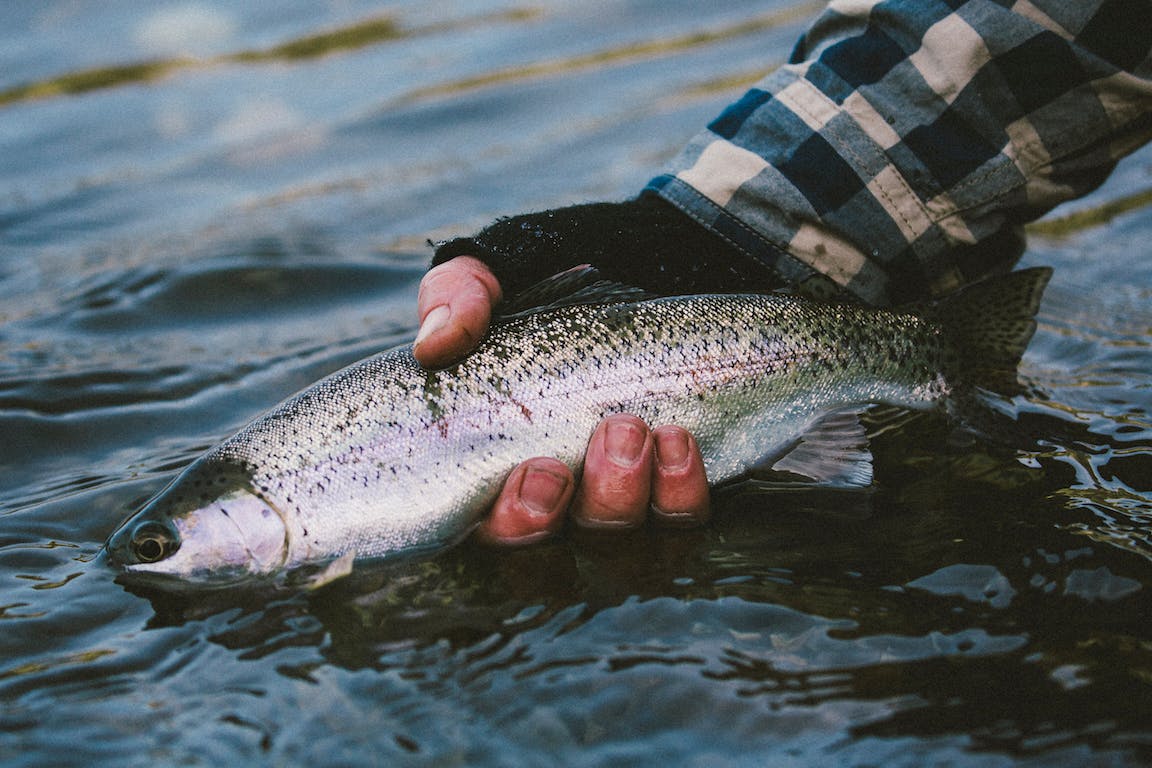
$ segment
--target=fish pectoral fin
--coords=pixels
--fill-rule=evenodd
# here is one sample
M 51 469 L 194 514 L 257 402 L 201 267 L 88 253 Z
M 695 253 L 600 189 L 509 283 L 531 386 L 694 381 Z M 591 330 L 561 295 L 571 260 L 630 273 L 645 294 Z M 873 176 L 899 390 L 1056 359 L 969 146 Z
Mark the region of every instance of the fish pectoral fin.
M 867 433 L 860 419 L 862 411 L 854 409 L 827 414 L 816 422 L 788 449 L 769 458 L 752 469 L 750 474 L 760 482 L 798 483 L 843 488 L 865 488 L 873 481 L 873 459 Z
M 327 564 L 322 571 L 312 576 L 308 581 L 306 587 L 310 591 L 314 591 L 343 578 L 351 574 L 356 556 L 355 551 L 349 551 Z

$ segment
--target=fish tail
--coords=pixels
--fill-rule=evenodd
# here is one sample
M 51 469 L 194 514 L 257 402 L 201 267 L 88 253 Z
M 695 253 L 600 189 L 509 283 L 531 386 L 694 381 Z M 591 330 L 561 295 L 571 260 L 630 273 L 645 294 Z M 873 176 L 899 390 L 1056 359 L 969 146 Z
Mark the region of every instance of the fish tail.
M 1016 370 L 1024 352 L 1035 332 L 1037 325 L 1035 318 L 1043 293 L 1052 273 L 1050 268 L 1040 267 L 1021 270 L 985 279 L 964 288 L 936 303 L 928 313 L 943 329 L 955 357 L 944 376 L 955 384 L 984 389 L 1004 395 L 1013 395 L 1021 390 Z

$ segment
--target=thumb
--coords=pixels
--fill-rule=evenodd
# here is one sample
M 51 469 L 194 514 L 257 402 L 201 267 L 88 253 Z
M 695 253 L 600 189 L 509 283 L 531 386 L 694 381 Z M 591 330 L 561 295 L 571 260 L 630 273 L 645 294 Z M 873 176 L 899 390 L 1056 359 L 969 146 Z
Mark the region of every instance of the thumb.
M 420 328 L 413 346 L 413 353 L 420 364 L 429 368 L 443 367 L 457 361 L 473 349 L 486 334 L 493 307 L 501 300 L 502 292 L 498 280 L 482 262 L 472 256 L 460 256 L 433 268 L 422 278 L 417 303 Z

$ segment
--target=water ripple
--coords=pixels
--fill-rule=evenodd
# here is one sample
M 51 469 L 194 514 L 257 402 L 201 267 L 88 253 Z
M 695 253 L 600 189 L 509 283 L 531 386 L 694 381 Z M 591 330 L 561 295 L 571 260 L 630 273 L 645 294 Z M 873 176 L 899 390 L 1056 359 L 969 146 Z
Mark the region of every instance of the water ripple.
M 371 17 L 331 30 L 309 34 L 266 48 L 240 51 L 209 58 L 177 57 L 111 65 L 77 71 L 9 88 L 0 92 L 0 108 L 15 103 L 84 93 L 92 91 L 150 82 L 184 71 L 238 64 L 256 64 L 297 62 L 425 35 L 451 33 L 474 28 L 484 24 L 525 22 L 537 18 L 537 12 L 531 9 L 513 9 L 484 15 L 417 25 L 407 25 L 394 16 Z

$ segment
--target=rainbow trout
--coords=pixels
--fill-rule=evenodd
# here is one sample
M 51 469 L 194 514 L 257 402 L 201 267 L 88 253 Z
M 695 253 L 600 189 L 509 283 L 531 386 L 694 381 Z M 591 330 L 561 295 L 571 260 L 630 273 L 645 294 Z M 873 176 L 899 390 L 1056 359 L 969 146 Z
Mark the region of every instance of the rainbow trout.
M 702 295 L 643 299 L 580 295 L 580 302 L 554 305 L 501 319 L 474 353 L 449 369 L 428 371 L 416 363 L 407 345 L 348 366 L 285 401 L 203 455 L 111 535 L 106 546 L 111 563 L 129 573 L 170 576 L 189 582 L 225 582 L 348 557 L 373 558 L 449 545 L 466 535 L 493 501 L 510 470 L 529 457 L 553 455 L 579 471 L 585 445 L 598 421 L 611 412 L 634 413 L 653 425 L 678 423 L 696 435 L 711 484 L 736 478 L 753 465 L 788 452 L 820 419 L 855 405 L 882 403 L 917 409 L 940 408 L 982 388 L 1005 391 L 1016 386 L 1016 366 L 1036 327 L 1034 316 L 1051 270 L 1031 269 L 982 281 L 916 314 L 819 303 L 782 295 Z

